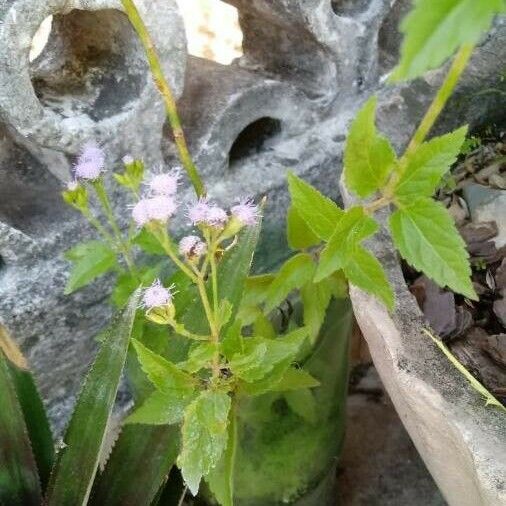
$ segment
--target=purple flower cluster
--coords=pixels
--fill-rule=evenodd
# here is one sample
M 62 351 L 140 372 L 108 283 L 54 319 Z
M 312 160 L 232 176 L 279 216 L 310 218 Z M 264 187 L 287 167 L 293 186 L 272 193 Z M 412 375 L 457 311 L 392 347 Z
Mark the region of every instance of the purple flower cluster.
M 199 258 L 207 252 L 207 247 L 206 243 L 201 240 L 198 236 L 191 235 L 185 237 L 180 241 L 179 246 L 179 251 L 181 255 L 190 258 Z
M 89 141 L 84 145 L 79 154 L 75 165 L 74 166 L 74 174 L 76 179 L 81 179 L 91 181 L 97 180 L 101 175 L 105 167 L 105 154 L 101 147 L 95 141 Z
M 156 279 L 150 287 L 145 290 L 143 296 L 143 306 L 147 309 L 152 309 L 157 307 L 161 307 L 167 305 L 171 303 L 173 298 L 173 287 L 166 288 L 162 285 L 160 280 Z
M 188 207 L 187 212 L 187 216 L 193 225 L 205 225 L 217 228 L 222 228 L 226 225 L 230 218 L 228 214 L 223 209 L 212 203 L 206 198 L 202 198 Z M 231 208 L 231 216 L 235 218 L 244 226 L 252 226 L 259 222 L 260 212 L 258 208 L 251 199 L 242 199 L 239 203 Z

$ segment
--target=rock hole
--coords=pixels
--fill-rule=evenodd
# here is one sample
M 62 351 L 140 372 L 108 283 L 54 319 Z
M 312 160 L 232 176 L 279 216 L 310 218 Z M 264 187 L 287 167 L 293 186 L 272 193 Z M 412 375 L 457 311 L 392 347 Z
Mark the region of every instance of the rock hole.
M 271 147 L 281 132 L 282 128 L 282 124 L 280 120 L 268 117 L 263 117 L 250 124 L 240 132 L 230 150 L 229 157 L 229 165 L 232 167 L 239 162 L 251 156 L 259 153 Z
M 335 14 L 340 16 L 347 17 L 363 13 L 367 10 L 370 4 L 370 0 L 331 0 L 331 7 Z
M 179 7 L 184 18 L 187 37 L 189 54 L 227 65 L 243 55 L 242 47 L 243 35 L 239 23 L 239 14 L 237 8 L 223 2 L 215 0 L 178 0 Z
M 64 15 L 59 14 L 44 20 L 34 37 L 32 44 L 30 71 L 35 92 L 43 106 L 50 109 L 64 118 L 86 115 L 95 121 L 118 114 L 126 110 L 140 94 L 146 82 L 147 68 L 141 46 L 125 14 L 115 9 L 107 9 L 96 11 L 87 11 L 76 9 Z

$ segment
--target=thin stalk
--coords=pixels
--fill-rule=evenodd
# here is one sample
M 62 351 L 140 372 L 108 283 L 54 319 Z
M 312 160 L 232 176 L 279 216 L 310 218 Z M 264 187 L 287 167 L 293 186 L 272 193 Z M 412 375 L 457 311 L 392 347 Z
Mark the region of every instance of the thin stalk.
M 91 212 L 88 208 L 83 208 L 79 210 L 88 221 L 97 231 L 111 246 L 115 247 L 115 241 L 114 239 L 100 222 Z
M 474 45 L 467 44 L 462 46 L 457 53 L 445 79 L 418 128 L 410 142 L 403 158 L 409 157 L 423 142 L 431 130 L 453 92 L 457 84 L 466 68 L 474 49 Z
M 154 81 L 164 100 L 167 116 L 171 126 L 181 162 L 188 175 L 193 185 L 198 197 L 204 196 L 206 192 L 204 184 L 193 161 L 189 151 L 182 127 L 180 118 L 178 113 L 175 99 L 171 89 L 164 75 L 158 55 L 153 42 L 145 25 L 133 0 L 121 0 L 126 13 L 130 21 L 137 33 L 144 47 L 151 70 Z
M 107 219 L 113 231 L 117 243 L 123 255 L 129 270 L 134 276 L 138 278 L 138 272 L 130 252 L 130 247 L 124 240 L 121 231 L 114 215 L 114 213 L 102 180 L 100 179 L 92 183 L 94 189 L 105 213 Z
M 150 230 L 157 239 L 161 245 L 165 252 L 169 257 L 183 273 L 189 277 L 194 283 L 197 283 L 198 277 L 184 262 L 180 260 L 177 254 L 165 228 L 161 226 L 151 225 Z
M 211 274 L 212 282 L 213 302 L 213 306 L 215 317 L 218 313 L 219 303 L 218 292 L 218 288 L 217 269 L 215 253 L 214 248 L 210 253 L 210 258 Z
M 383 196 L 365 207 L 366 212 L 372 214 L 378 210 L 392 204 L 396 184 L 399 179 L 407 168 L 409 158 L 426 139 L 451 96 L 457 84 L 466 68 L 474 49 L 474 45 L 463 45 L 458 51 L 444 80 L 421 122 L 410 141 L 398 164 L 398 170 L 393 173 L 388 183 L 383 191 Z

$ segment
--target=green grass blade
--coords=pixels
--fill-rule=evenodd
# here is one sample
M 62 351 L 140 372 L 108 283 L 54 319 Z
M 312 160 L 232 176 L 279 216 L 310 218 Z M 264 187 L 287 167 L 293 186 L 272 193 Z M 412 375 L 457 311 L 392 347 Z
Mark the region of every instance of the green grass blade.
M 48 506 L 77 506 L 86 504 L 89 496 L 97 469 L 110 417 L 125 361 L 140 293 L 139 289 L 132 297 L 126 309 L 117 315 L 104 340 L 85 382 L 64 439 L 64 448 L 59 452 L 50 482 L 46 502 Z
M 32 373 L 29 371 L 27 362 L 17 345 L 5 329 L 0 326 L 0 347 L 7 358 L 11 374 L 24 418 L 36 463 L 43 491 L 47 485 L 54 458 L 54 444 L 48 419 Z
M 36 462 L 32 451 L 22 410 L 17 398 L 15 383 L 10 370 L 10 364 L 1 348 L 0 353 L 0 504 L 12 506 L 38 506 L 41 502 L 41 490 Z
M 481 384 L 459 361 L 451 352 L 447 346 L 427 329 L 423 328 L 422 330 L 437 346 L 445 355 L 452 364 L 466 379 L 469 382 L 473 389 L 481 395 L 485 401 L 485 405 L 487 406 L 491 405 L 506 413 L 506 407 L 496 399 L 492 393 Z
M 98 479 L 94 488 L 90 504 L 94 506 L 149 506 L 155 497 L 175 462 L 178 451 L 178 426 L 168 426 L 127 425 L 123 430 L 115 446 L 104 471 Z

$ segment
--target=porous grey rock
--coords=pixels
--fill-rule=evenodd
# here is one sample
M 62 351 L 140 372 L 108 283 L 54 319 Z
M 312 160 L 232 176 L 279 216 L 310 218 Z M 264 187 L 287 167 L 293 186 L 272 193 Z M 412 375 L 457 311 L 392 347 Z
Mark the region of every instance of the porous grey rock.
M 22 0 L 0 0 L 0 119 L 14 132 L 17 141 L 23 144 L 40 160 L 61 179 L 68 179 L 68 155 L 75 155 L 81 145 L 91 138 L 107 145 L 110 159 L 114 160 L 126 149 L 136 154 L 145 153 L 154 157 L 158 156 L 164 114 L 159 95 L 151 78 L 142 47 L 129 23 L 119 0 L 60 0 L 42 1 Z M 175 0 L 143 0 L 136 2 L 162 59 L 164 70 L 175 93 L 178 97 L 183 87 L 186 52 L 184 28 Z M 33 63 L 28 60 L 32 39 L 42 22 L 49 16 L 53 16 L 51 33 L 45 49 Z M 153 129 L 150 137 L 141 134 L 146 128 Z

